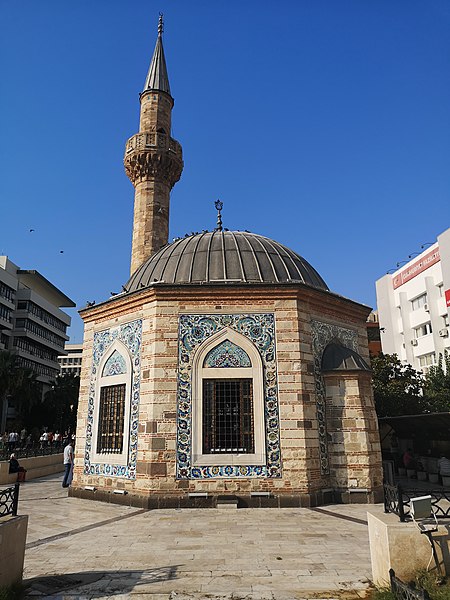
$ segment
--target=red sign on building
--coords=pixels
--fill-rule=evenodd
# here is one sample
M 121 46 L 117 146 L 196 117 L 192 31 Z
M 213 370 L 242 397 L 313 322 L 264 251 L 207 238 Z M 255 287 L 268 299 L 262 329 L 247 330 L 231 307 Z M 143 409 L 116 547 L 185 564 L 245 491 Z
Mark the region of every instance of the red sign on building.
M 446 290 L 445 292 L 446 306 L 449 307 L 450 307 L 450 290 Z
M 439 248 L 435 248 L 407 267 L 393 278 L 393 284 L 394 290 L 408 281 L 412 279 L 433 265 L 440 261 L 440 253 Z

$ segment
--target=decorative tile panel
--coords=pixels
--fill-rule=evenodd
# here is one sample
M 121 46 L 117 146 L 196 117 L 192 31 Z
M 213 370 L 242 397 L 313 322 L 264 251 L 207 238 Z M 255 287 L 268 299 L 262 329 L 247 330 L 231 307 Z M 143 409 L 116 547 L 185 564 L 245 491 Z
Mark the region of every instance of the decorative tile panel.
M 273 314 L 242 314 L 238 315 L 222 314 L 212 314 L 208 315 L 181 315 L 179 319 L 179 342 L 177 407 L 177 479 L 239 478 L 248 477 L 277 478 L 282 476 L 279 428 L 279 416 L 275 337 L 275 320 Z M 234 330 L 245 336 L 255 346 L 261 357 L 263 368 L 263 382 L 265 425 L 266 465 L 238 465 L 192 466 L 191 461 L 192 438 L 192 363 L 194 352 L 200 345 L 214 334 L 226 328 Z
M 222 368 L 252 367 L 251 362 L 249 357 L 245 351 L 235 344 L 228 340 L 225 340 L 220 344 L 209 352 L 206 357 L 204 363 L 204 367 Z
M 314 359 L 314 373 L 315 381 L 316 403 L 319 437 L 319 446 L 321 473 L 323 475 L 329 474 L 329 464 L 328 447 L 326 423 L 326 396 L 325 385 L 323 380 L 321 367 L 323 352 L 326 347 L 333 339 L 337 339 L 345 346 L 357 352 L 358 352 L 356 331 L 340 327 L 332 324 L 315 321 L 311 321 L 312 335 L 312 343 Z
M 142 328 L 142 320 L 137 320 L 132 322 L 94 334 L 93 351 L 93 359 L 89 392 L 85 455 L 84 464 L 84 473 L 88 475 L 99 475 L 136 479 L 136 469 L 138 434 L 138 422 L 140 391 L 141 350 Z M 97 384 L 97 378 L 102 375 L 97 370 L 103 357 L 115 340 L 121 341 L 129 351 L 132 363 L 131 389 L 130 426 L 128 453 L 128 460 L 126 465 L 95 463 L 91 462 L 91 456 L 93 452 L 92 441 L 94 422 L 94 415 L 95 395 Z M 105 369 L 116 354 L 125 362 L 123 358 L 118 352 L 114 352 L 105 365 Z M 111 361 L 111 368 L 115 364 L 121 364 Z
M 126 373 L 126 365 L 124 357 L 116 350 L 107 361 L 103 369 L 102 376 L 112 376 Z

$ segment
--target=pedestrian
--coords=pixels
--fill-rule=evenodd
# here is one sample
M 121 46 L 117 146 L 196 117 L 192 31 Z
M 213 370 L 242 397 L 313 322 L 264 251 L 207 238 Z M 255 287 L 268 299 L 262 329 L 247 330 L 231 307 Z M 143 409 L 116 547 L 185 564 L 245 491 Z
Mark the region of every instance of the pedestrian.
M 8 440 L 9 451 L 11 452 L 15 449 L 16 441 L 15 432 L 13 431 L 12 431 L 9 433 Z
M 20 482 L 24 482 L 25 480 L 26 473 L 26 469 L 21 466 L 20 465 L 15 454 L 13 452 L 10 457 L 9 466 L 9 472 L 10 474 L 17 473 L 17 481 Z
M 69 487 L 71 482 L 71 478 L 70 478 L 73 465 L 74 457 L 74 441 L 72 440 L 65 446 L 63 455 L 64 469 L 64 476 L 62 484 L 63 488 Z
M 443 481 L 443 477 L 450 477 L 450 461 L 445 455 L 441 455 L 441 457 L 438 461 L 438 465 L 439 475 L 441 476 L 441 480 Z

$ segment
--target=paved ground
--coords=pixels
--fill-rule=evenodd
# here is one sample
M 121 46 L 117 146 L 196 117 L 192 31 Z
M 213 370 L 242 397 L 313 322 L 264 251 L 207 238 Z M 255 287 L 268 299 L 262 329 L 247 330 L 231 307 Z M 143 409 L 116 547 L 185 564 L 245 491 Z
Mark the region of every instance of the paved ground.
M 185 600 L 193 598 L 246 598 L 253 600 L 346 596 L 350 599 L 365 595 L 371 575 L 365 505 L 334 505 L 313 509 L 194 509 L 148 511 L 67 497 L 67 491 L 62 489 L 60 475 L 24 483 L 20 491 L 19 514 L 29 514 L 29 522 L 24 577 L 29 596 L 66 599 L 119 598 L 162 600 Z

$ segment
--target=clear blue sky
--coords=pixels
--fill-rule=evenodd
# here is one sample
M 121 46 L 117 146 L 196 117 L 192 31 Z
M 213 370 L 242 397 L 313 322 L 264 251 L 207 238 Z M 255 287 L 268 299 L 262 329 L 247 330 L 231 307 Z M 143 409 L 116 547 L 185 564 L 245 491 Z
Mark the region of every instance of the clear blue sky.
M 154 46 L 159 10 L 165 14 L 164 43 L 174 103 L 173 134 L 183 145 L 185 164 L 183 176 L 172 192 L 170 238 L 215 226 L 214 199 L 224 200 L 224 227 L 249 230 L 274 238 L 300 253 L 318 270 L 333 291 L 374 307 L 374 280 L 450 226 L 450 3 L 446 0 L 249 0 L 243 1 L 93 0 L 25 0 L 2 3 L 0 18 L 0 112 L 2 139 L 0 162 L 1 233 L 0 250 L 22 268 L 36 268 L 75 301 L 80 309 L 89 300 L 104 301 L 128 279 L 134 193 L 122 165 L 125 141 L 138 131 L 139 100 Z M 82 323 L 74 309 L 71 342 L 82 341 Z

